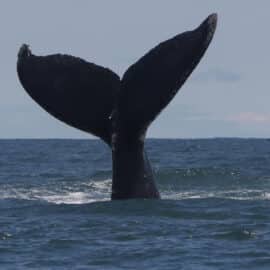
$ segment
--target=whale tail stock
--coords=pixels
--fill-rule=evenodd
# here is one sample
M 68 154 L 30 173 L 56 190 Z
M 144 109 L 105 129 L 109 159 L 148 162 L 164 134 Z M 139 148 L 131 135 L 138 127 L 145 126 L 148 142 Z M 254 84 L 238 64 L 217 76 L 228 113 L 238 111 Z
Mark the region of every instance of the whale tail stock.
M 151 50 L 127 70 L 121 81 L 118 76 L 110 70 L 71 56 L 63 55 L 36 56 L 32 54 L 27 45 L 22 46 L 18 55 L 17 70 L 20 81 L 27 92 L 41 107 L 58 119 L 74 127 L 95 135 L 99 137 L 112 147 L 113 169 L 112 199 L 147 198 L 159 198 L 159 194 L 155 184 L 151 167 L 144 149 L 144 140 L 148 126 L 168 104 L 187 79 L 202 57 L 211 41 L 216 28 L 217 14 L 212 14 L 195 30 L 183 33 L 160 44 Z
M 151 123 L 157 116 L 168 104 L 187 79 L 201 59 L 209 45 L 213 37 L 216 28 L 217 20 L 217 14 L 212 14 L 195 30 L 183 33 L 175 37 L 160 44 L 145 55 L 127 70 L 122 79 L 120 91 L 118 95 L 117 102 L 113 116 L 113 173 L 112 198 L 123 198 L 154 197 L 151 181 L 150 184 L 143 173 L 143 158 L 144 140 L 147 129 Z M 128 183 L 125 179 L 129 179 Z

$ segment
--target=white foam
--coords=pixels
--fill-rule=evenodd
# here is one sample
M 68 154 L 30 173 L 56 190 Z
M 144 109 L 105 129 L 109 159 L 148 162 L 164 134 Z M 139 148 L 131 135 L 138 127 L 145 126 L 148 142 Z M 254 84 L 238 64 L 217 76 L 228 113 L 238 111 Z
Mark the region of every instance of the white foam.
M 49 189 L 49 187 L 42 187 L 28 188 L 18 187 L 16 188 L 7 186 L 0 188 L 0 199 L 13 199 L 34 200 L 45 201 L 50 203 L 59 204 L 83 204 L 100 201 L 105 201 L 110 199 L 111 181 L 110 179 L 105 179 L 107 180 L 92 182 L 80 183 L 80 187 L 68 184 L 60 187 L 57 187 L 57 189 Z M 80 191 L 77 190 L 80 189 Z
M 45 196 L 41 196 L 40 199 L 53 203 L 58 204 L 66 203 L 77 204 L 82 204 L 86 202 L 86 195 L 82 192 L 71 192 L 67 194 L 51 195 Z
M 239 200 L 270 200 L 270 192 L 265 192 L 264 190 L 252 189 L 245 189 L 241 190 L 237 190 L 215 191 L 211 191 L 203 190 L 197 191 L 173 192 L 171 191 L 166 194 L 164 194 L 163 198 L 166 199 L 174 200 L 195 199 L 220 198 L 226 199 Z

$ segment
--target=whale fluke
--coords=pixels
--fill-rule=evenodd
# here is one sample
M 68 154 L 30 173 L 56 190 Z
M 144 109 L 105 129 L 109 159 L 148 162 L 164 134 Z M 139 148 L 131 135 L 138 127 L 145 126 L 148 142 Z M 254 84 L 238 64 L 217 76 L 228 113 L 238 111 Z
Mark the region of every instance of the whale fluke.
M 107 69 L 73 56 L 58 54 L 46 56 L 36 56 L 30 51 L 29 46 L 24 44 L 20 49 L 18 54 L 17 69 L 19 78 L 24 88 L 31 97 L 42 107 L 48 112 L 58 119 L 74 127 L 95 135 L 101 138 L 109 144 L 111 139 L 111 127 L 109 118 L 112 111 L 117 93 L 120 87 L 120 77 L 108 69 Z
M 34 56 L 27 45 L 23 45 L 18 53 L 17 72 L 22 85 L 32 98 L 48 112 L 60 120 L 74 127 L 98 136 L 112 147 L 113 170 L 112 199 L 149 198 L 159 198 L 160 196 L 155 184 L 151 167 L 144 149 L 144 141 L 148 127 L 157 116 L 169 103 L 188 78 L 201 59 L 208 47 L 213 37 L 217 23 L 217 14 L 212 14 L 194 30 L 183 33 L 161 43 L 147 53 L 134 64 L 127 69 L 122 79 L 112 71 L 76 57 L 60 54 L 45 56 Z
M 121 83 L 121 90 L 118 96 L 118 102 L 117 109 L 119 113 L 118 117 L 120 122 L 124 122 L 123 126 L 131 130 L 144 130 L 169 103 L 187 79 L 202 58 L 212 39 L 216 28 L 217 20 L 217 14 L 212 14 L 195 30 L 182 33 L 168 40 L 161 43 L 146 54 L 134 64 L 128 68 L 123 77 Z

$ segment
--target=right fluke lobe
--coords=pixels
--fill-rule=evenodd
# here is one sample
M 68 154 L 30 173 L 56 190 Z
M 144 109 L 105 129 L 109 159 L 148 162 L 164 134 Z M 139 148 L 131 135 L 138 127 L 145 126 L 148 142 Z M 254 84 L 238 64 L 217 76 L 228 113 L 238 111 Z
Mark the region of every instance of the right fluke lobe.
M 133 130 L 145 130 L 147 127 L 155 118 L 168 104 L 172 99 L 198 64 L 208 47 L 213 37 L 217 23 L 217 14 L 213 14 L 201 23 L 199 27 L 194 30 L 182 33 L 166 41 L 161 43 L 146 54 L 128 69 L 124 75 L 121 84 L 121 89 L 118 101 L 119 120 L 123 125 Z M 132 123 L 130 127 L 129 123 Z

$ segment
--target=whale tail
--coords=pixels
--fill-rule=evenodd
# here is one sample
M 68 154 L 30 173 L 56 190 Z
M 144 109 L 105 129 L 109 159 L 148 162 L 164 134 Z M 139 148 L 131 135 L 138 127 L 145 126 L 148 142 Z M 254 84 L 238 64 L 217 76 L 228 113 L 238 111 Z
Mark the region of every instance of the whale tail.
M 204 54 L 212 39 L 216 28 L 217 20 L 217 14 L 211 14 L 197 29 L 180 34 L 160 44 L 151 50 L 128 69 L 121 80 L 118 75 L 106 68 L 101 67 L 72 56 L 64 55 L 34 56 L 27 45 L 23 45 L 18 53 L 17 72 L 22 85 L 32 98 L 48 112 L 58 119 L 74 127 L 95 135 L 99 137 L 112 147 L 113 163 L 113 174 L 112 199 L 143 198 L 158 198 L 159 194 L 155 185 L 151 168 L 144 150 L 144 140 L 147 129 L 151 123 L 168 104 L 187 79 Z
M 117 102 L 113 116 L 113 138 L 112 142 L 113 146 L 113 175 L 112 198 L 153 197 L 151 185 L 148 183 L 144 173 L 143 152 L 145 135 L 148 127 L 157 116 L 169 103 L 187 79 L 199 62 L 209 45 L 213 37 L 216 28 L 217 20 L 217 14 L 212 14 L 195 30 L 183 33 L 158 45 L 140 59 L 126 71 L 121 81 L 121 87 L 117 98 Z

